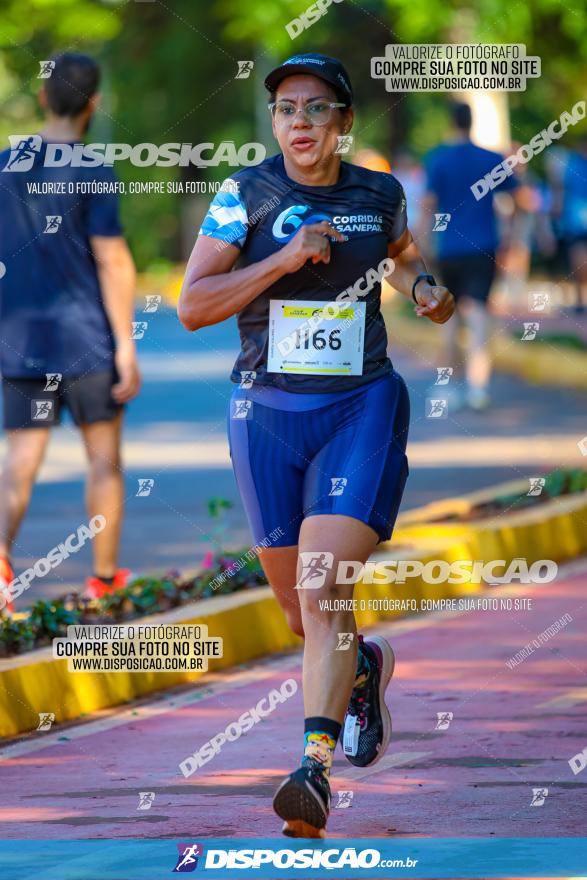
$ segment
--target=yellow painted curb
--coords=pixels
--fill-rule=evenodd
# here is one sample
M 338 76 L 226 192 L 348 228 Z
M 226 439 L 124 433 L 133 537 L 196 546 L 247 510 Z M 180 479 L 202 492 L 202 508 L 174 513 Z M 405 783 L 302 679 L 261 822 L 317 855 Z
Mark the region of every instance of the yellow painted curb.
M 431 505 L 419 511 L 419 522 L 414 512 L 402 515 L 392 544 L 384 545 L 372 560 L 408 559 L 423 561 L 489 560 L 523 558 L 530 564 L 540 559 L 550 559 L 559 562 L 587 552 L 587 492 L 551 501 L 526 510 L 475 523 L 429 522 L 439 513 L 439 506 Z M 203 678 L 204 672 L 68 673 L 66 660 L 55 660 L 49 647 L 28 654 L 0 661 L 0 736 L 9 737 L 37 728 L 40 713 L 53 711 L 57 722 L 69 720 L 174 686 Z M 297 646 L 302 642 L 289 631 L 283 612 L 267 586 L 210 599 L 163 614 L 139 620 L 141 624 L 207 624 L 209 636 L 223 638 L 223 658 L 210 661 L 209 670 L 218 670 Z M 484 584 L 426 584 L 419 578 L 410 578 L 409 584 L 357 583 L 355 595 L 358 601 L 357 624 L 361 628 L 376 624 L 377 620 L 406 616 L 406 612 L 369 608 L 369 599 L 415 599 L 419 608 L 422 599 L 446 599 L 481 591 Z M 486 492 L 441 503 L 446 514 L 478 499 Z
M 459 558 L 474 559 L 502 559 L 525 558 L 529 564 L 540 559 L 548 559 L 559 562 L 587 552 L 587 492 L 554 499 L 534 506 L 476 522 L 456 523 L 436 520 L 440 514 L 449 515 L 452 511 L 463 513 L 463 501 L 470 506 L 491 497 L 485 490 L 460 499 L 450 500 L 419 509 L 417 518 L 414 510 L 400 517 L 394 535 L 394 543 L 437 543 L 439 538 L 453 547 L 458 541 L 466 546 L 469 555 Z M 513 490 L 527 487 L 527 480 L 506 483 L 493 489 L 493 495 L 502 495 Z
M 53 659 L 51 648 L 44 648 L 33 652 L 0 661 L 0 736 L 6 737 L 37 728 L 40 712 L 54 712 L 57 721 L 65 721 L 178 685 L 195 681 L 204 676 L 204 672 L 85 672 L 68 673 L 67 659 Z M 209 670 L 226 668 L 298 645 L 300 641 L 289 629 L 284 616 L 269 587 L 261 587 L 184 606 L 168 613 L 139 619 L 144 625 L 175 624 L 207 624 L 209 635 L 223 639 L 223 657 L 209 661 Z
M 524 559 L 529 567 L 540 560 L 548 560 L 559 563 L 587 553 L 587 492 L 549 501 L 531 508 L 481 521 L 466 523 L 445 522 L 436 520 L 441 510 L 447 515 L 453 512 L 462 513 L 464 508 L 496 496 L 527 487 L 527 480 L 518 480 L 466 496 L 432 504 L 400 516 L 392 541 L 382 545 L 380 551 L 372 557 L 373 561 L 406 558 L 406 553 L 394 551 L 394 545 L 412 545 L 421 551 L 410 555 L 410 559 L 426 562 L 489 561 L 504 560 L 506 568 L 515 559 Z M 409 584 L 374 583 L 369 585 L 358 582 L 354 596 L 368 602 L 369 598 L 416 599 L 419 608 L 422 599 L 446 599 L 474 593 L 486 588 L 484 584 L 427 584 L 419 577 L 411 577 Z M 406 616 L 401 612 L 358 611 L 356 615 L 358 626 L 370 626 L 382 617 Z

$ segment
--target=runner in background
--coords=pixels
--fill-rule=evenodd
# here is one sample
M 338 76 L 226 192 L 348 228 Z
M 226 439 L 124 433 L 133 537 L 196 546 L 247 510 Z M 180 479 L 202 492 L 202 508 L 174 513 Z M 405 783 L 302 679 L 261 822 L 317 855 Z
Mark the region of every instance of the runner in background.
M 539 180 L 528 164 L 519 163 L 513 170 L 513 174 L 519 186 L 526 186 L 530 196 L 525 207 L 521 207 L 515 200 L 512 192 L 498 192 L 495 199 L 498 216 L 498 225 L 500 242 L 497 260 L 501 268 L 500 299 L 500 309 L 508 314 L 526 314 L 528 310 L 527 292 L 532 260 L 533 247 L 538 246 L 542 249 L 545 230 L 543 222 L 546 216 L 541 211 L 542 203 Z M 512 154 L 522 147 L 522 143 L 513 141 L 511 147 Z
M 407 202 L 410 207 L 410 224 L 413 229 L 420 229 L 422 222 L 422 210 L 424 197 L 426 193 L 426 173 L 421 161 L 417 158 L 407 149 L 399 149 L 392 158 L 392 172 L 401 183 L 405 193 Z
M 574 149 L 558 151 L 558 160 L 554 159 L 547 166 L 553 190 L 553 214 L 562 246 L 566 255 L 571 276 L 575 289 L 575 300 L 574 309 L 576 314 L 584 313 L 587 300 L 587 138 L 583 138 Z
M 106 519 L 106 526 L 93 540 L 94 575 L 86 583 L 90 596 L 98 596 L 124 585 L 129 572 L 116 569 L 123 510 L 123 482 L 120 453 L 123 405 L 138 393 L 140 381 L 134 343 L 131 339 L 135 277 L 134 265 L 119 222 L 117 193 L 110 192 L 76 192 L 77 184 L 97 184 L 111 190 L 115 179 L 111 169 L 102 167 L 44 167 L 47 143 L 78 144 L 87 130 L 98 105 L 99 67 L 92 58 L 68 52 L 55 58 L 51 76 L 44 81 L 39 97 L 46 118 L 41 134 L 21 138 L 0 155 L 0 167 L 3 171 L 0 192 L 0 239 L 5 272 L 0 281 L 0 366 L 2 374 L 4 426 L 7 432 L 7 452 L 0 484 L 0 587 L 5 588 L 14 578 L 10 555 L 49 441 L 50 427 L 59 424 L 62 408 L 68 409 L 82 436 L 88 460 L 86 501 L 89 518 L 101 513 Z M 12 604 L 4 589 L 1 605 Z M 63 523 L 64 536 L 72 529 Z
M 457 319 L 448 323 L 446 330 L 446 366 L 453 366 L 457 375 L 463 365 L 458 352 L 459 325 L 462 320 L 468 328 L 468 341 L 464 359 L 465 393 L 463 398 L 454 398 L 453 403 L 481 410 L 489 406 L 489 387 L 491 375 L 491 358 L 489 346 L 489 326 L 488 301 L 496 271 L 496 253 L 499 245 L 493 197 L 498 190 L 515 192 L 516 203 L 526 206 L 526 187 L 518 195 L 518 183 L 513 176 L 506 177 L 503 183 L 477 201 L 469 187 L 503 161 L 504 156 L 477 146 L 471 140 L 472 115 L 469 105 L 461 103 L 453 105 L 452 116 L 454 132 L 453 140 L 434 149 L 426 158 L 427 188 L 423 206 L 423 221 L 418 238 L 435 241 L 439 272 L 443 282 L 453 293 L 457 302 Z
M 392 166 L 382 153 L 372 148 L 363 148 L 356 153 L 353 159 L 354 164 L 375 171 L 386 173 L 393 173 L 403 187 L 407 203 L 410 207 L 410 224 L 413 229 L 419 229 L 421 225 L 422 200 L 426 189 L 426 179 L 423 167 L 407 150 L 400 150 L 396 155 Z M 381 299 L 384 303 L 393 297 L 393 289 L 385 278 L 382 284 Z

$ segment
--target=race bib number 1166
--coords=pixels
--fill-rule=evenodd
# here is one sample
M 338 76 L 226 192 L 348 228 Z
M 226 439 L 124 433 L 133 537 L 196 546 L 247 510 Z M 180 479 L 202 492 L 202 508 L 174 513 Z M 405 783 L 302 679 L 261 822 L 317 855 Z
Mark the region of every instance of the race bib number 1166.
M 361 375 L 363 371 L 363 358 L 366 303 L 346 303 L 340 302 L 288 300 L 270 300 L 268 373 L 280 373 Z

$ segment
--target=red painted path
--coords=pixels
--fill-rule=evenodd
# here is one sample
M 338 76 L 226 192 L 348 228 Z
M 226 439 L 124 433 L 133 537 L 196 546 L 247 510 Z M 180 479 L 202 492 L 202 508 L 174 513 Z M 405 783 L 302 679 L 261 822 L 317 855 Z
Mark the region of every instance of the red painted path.
M 585 835 L 587 768 L 574 776 L 568 760 L 587 747 L 587 559 L 566 569 L 554 584 L 493 591 L 492 595 L 532 598 L 532 610 L 419 615 L 408 620 L 380 625 L 377 631 L 391 639 L 397 656 L 396 674 L 387 695 L 394 719 L 394 736 L 387 756 L 369 771 L 355 771 L 338 751 L 333 774 L 333 791 L 353 791 L 352 807 L 332 810 L 329 836 L 532 836 Z M 226 743 L 220 753 L 188 780 L 181 775 L 177 764 L 288 678 L 300 679 L 300 653 L 294 653 L 207 678 L 201 687 L 181 690 L 95 720 L 27 738 L 0 750 L 0 816 L 3 838 L 54 839 L 141 837 L 273 836 L 280 830 L 270 807 L 272 793 L 283 775 L 296 765 L 301 753 L 302 709 L 301 690 L 239 740 Z M 510 670 L 505 662 L 566 613 L 573 621 L 518 666 Z M 140 792 L 156 793 L 150 810 L 137 810 Z M 549 788 L 543 806 L 530 806 L 534 788 Z M 454 713 L 448 729 L 437 731 L 437 713 Z

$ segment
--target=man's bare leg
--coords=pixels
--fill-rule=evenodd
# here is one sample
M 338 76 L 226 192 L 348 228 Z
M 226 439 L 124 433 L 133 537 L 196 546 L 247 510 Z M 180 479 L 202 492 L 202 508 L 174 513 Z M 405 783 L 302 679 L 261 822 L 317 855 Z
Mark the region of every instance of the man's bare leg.
M 9 558 L 12 546 L 29 504 L 36 476 L 45 456 L 50 430 L 49 428 L 25 428 L 7 431 L 7 451 L 0 482 L 0 555 Z
M 94 572 L 98 577 L 111 578 L 115 575 L 117 567 L 120 535 L 124 510 L 124 491 L 121 456 L 122 411 L 114 419 L 81 426 L 81 430 L 88 460 L 88 474 L 86 486 L 86 505 L 89 519 L 99 514 L 106 518 L 106 527 L 94 537 L 92 544 L 94 563 Z

